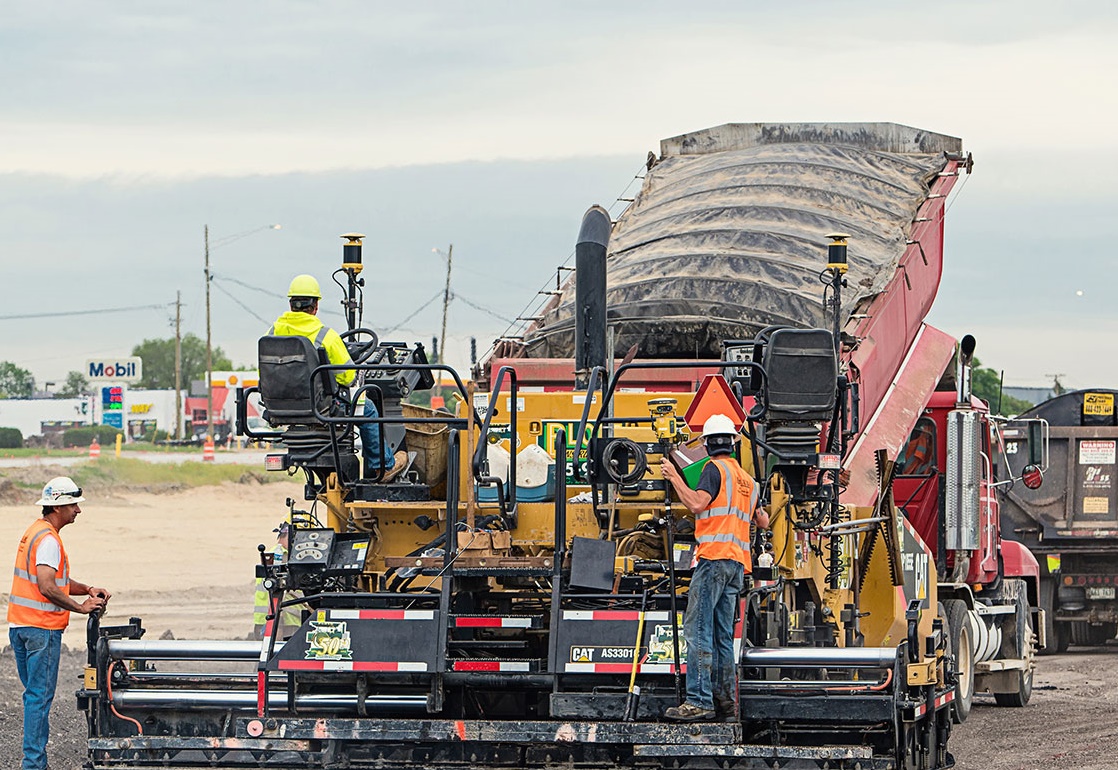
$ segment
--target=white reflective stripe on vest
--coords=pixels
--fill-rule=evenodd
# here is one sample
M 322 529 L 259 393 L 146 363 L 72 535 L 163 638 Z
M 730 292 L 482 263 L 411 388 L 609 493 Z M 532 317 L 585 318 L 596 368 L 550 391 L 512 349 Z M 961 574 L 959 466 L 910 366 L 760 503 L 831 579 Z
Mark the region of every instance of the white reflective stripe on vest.
M 323 325 L 318 332 L 315 337 L 313 341 L 316 348 L 322 348 L 324 340 L 329 329 L 329 328 Z
M 748 550 L 750 546 L 732 534 L 728 533 L 718 533 L 718 534 L 698 536 L 696 539 L 698 543 L 731 542 L 735 544 L 744 550 Z
M 32 552 L 37 552 L 37 546 L 40 539 L 49 534 L 57 538 L 57 534 L 50 530 L 43 530 L 34 537 L 28 545 L 26 553 L 26 560 L 27 568 L 21 576 L 21 571 L 16 567 L 15 574 L 28 580 L 38 586 L 37 571 L 31 572 L 31 564 Z M 65 588 L 70 584 L 68 559 L 62 559 L 60 572 L 56 570 L 55 582 L 58 587 Z
M 12 604 L 42 611 L 60 613 L 69 611 L 49 602 L 41 602 L 16 596 L 11 596 L 8 601 Z
M 30 573 L 17 567 L 14 571 L 15 576 L 27 580 L 34 585 L 38 585 L 38 580 L 37 573 Z M 69 585 L 69 581 L 68 577 L 60 577 L 56 576 L 54 583 L 59 587 L 63 588 Z
M 733 508 L 729 506 L 721 506 L 708 509 L 695 514 L 697 520 L 703 520 L 711 517 L 732 515 L 749 524 L 753 520 L 748 512 Z

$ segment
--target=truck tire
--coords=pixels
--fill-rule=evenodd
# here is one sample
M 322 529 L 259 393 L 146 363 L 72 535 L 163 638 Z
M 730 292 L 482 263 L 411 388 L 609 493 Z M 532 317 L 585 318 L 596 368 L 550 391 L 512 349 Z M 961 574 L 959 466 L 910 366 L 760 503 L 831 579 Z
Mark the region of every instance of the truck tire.
M 1065 622 L 1054 622 L 1054 641 L 1050 646 L 1056 654 L 1066 653 L 1071 643 L 1071 628 L 1069 623 Z
M 969 610 L 962 600 L 952 599 L 944 603 L 948 624 L 948 630 L 952 653 L 956 661 L 957 680 L 952 710 L 952 719 L 957 725 L 965 722 L 971 710 L 974 692 L 974 647 L 969 618 Z
M 1070 626 L 1066 623 L 1056 621 L 1056 608 L 1055 604 L 1056 584 L 1055 579 L 1048 577 L 1042 577 L 1040 581 L 1040 606 L 1044 609 L 1045 615 L 1044 623 L 1045 627 L 1046 647 L 1038 653 L 1043 655 L 1060 654 L 1067 652 L 1071 639 L 1071 633 Z
M 1071 643 L 1081 646 L 1101 646 L 1114 636 L 1111 624 L 1092 625 L 1085 621 L 1074 621 L 1071 625 Z
M 1016 691 L 1010 692 L 994 693 L 995 701 L 999 706 L 1012 707 L 1024 707 L 1030 699 L 1032 693 L 1035 658 L 1035 646 L 1031 615 L 1028 610 L 1026 596 L 1018 595 L 1015 602 L 1017 615 L 1024 615 L 1024 639 L 1022 645 L 1021 657 L 1026 661 L 1026 669 L 1014 672 L 1016 676 Z M 1016 644 L 1002 646 L 1015 648 Z

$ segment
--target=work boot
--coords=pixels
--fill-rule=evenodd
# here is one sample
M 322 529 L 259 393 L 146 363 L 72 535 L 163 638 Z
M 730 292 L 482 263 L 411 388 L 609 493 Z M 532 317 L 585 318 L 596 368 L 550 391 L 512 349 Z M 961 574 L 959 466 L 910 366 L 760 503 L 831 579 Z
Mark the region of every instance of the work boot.
M 679 722 L 698 722 L 713 721 L 716 717 L 716 713 L 714 709 L 705 709 L 689 702 L 685 702 L 679 706 L 670 707 L 664 711 L 664 718 L 670 721 Z
M 737 721 L 738 714 L 736 703 L 732 700 L 715 699 L 714 703 L 717 721 L 728 722 Z
M 388 483 L 405 471 L 407 466 L 407 453 L 401 450 L 396 452 L 394 456 L 394 465 L 389 469 L 385 471 L 380 483 Z

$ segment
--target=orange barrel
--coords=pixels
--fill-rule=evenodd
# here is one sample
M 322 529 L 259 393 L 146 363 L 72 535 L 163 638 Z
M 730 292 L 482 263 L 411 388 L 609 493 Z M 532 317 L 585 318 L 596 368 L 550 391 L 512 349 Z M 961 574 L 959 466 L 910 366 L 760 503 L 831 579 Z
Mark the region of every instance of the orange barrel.
M 212 438 L 207 437 L 203 446 L 203 461 L 214 461 L 214 443 Z
M 101 453 L 101 449 L 99 444 L 96 438 L 94 438 L 90 446 L 89 451 L 89 459 L 99 459 Z

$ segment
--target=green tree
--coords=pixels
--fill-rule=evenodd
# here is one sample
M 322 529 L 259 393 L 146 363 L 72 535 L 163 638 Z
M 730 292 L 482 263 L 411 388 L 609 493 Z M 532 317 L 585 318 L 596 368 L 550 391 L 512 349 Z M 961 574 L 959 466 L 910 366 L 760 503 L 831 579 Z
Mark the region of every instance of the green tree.
M 972 373 L 972 392 L 978 397 L 986 401 L 990 406 L 992 413 L 1007 416 L 1020 414 L 1033 406 L 1030 402 L 1010 396 L 1002 392 L 1001 377 L 999 373 L 991 368 L 980 367 L 980 362 L 976 357 L 973 362 Z
M 72 370 L 67 374 L 65 382 L 61 388 L 57 391 L 56 396 L 60 398 L 73 398 L 85 393 L 89 392 L 89 380 L 79 371 Z
M 0 398 L 30 398 L 34 391 L 34 378 L 30 372 L 8 361 L 0 361 Z
M 147 339 L 133 348 L 131 355 L 141 357 L 143 361 L 143 377 L 136 387 L 156 389 L 175 389 L 175 341 L 173 337 L 166 339 Z M 205 379 L 206 363 L 206 351 L 205 342 L 193 334 L 186 334 L 181 341 L 181 379 L 178 385 L 179 389 L 186 389 L 192 381 Z M 233 366 L 230 360 L 218 346 L 212 350 L 212 366 L 214 370 L 232 370 Z

